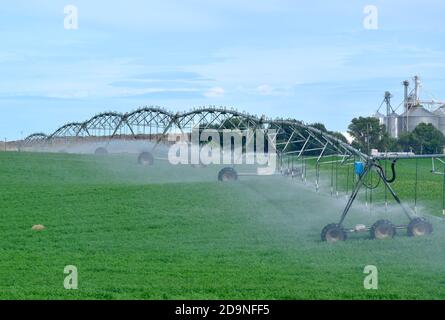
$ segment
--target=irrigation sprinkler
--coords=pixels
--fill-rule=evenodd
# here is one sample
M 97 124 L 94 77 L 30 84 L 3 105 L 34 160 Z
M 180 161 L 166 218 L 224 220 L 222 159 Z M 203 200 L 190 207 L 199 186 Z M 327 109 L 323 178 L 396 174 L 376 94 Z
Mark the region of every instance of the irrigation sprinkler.
M 321 240 L 329 242 L 333 242 L 346 240 L 348 233 L 364 232 L 369 231 L 372 239 L 386 239 L 394 237 L 398 229 L 406 229 L 408 235 L 413 237 L 426 235 L 432 233 L 433 229 L 431 223 L 422 217 L 417 217 L 415 211 L 404 204 L 394 190 L 391 185 L 396 179 L 396 164 L 399 159 L 414 159 L 417 161 L 422 158 L 434 158 L 444 157 L 445 155 L 392 155 L 391 154 L 374 157 L 368 157 L 366 162 L 359 161 L 355 163 L 355 172 L 359 178 L 354 187 L 338 223 L 333 223 L 329 224 L 322 229 L 321 236 Z M 361 188 L 365 187 L 368 189 L 373 187 L 366 184 L 366 180 L 374 171 L 379 179 L 378 183 L 383 182 L 386 189 L 400 207 L 408 220 L 408 224 L 404 225 L 394 225 L 388 220 L 379 220 L 370 227 L 366 227 L 360 224 L 360 227 L 348 228 L 344 227 L 343 224 Z M 379 163 L 383 160 L 392 160 L 391 167 L 392 177 L 388 179 L 386 170 Z M 416 172 L 416 181 L 418 177 Z M 418 199 L 415 199 L 416 204 Z M 433 164 L 433 171 L 435 171 Z
M 431 173 L 436 174 L 434 175 L 439 175 L 443 176 L 442 196 L 442 216 L 445 221 L 445 161 L 438 157 L 433 157 L 431 158 L 432 162 L 432 168 Z M 437 167 L 436 162 L 439 162 L 440 165 L 442 165 L 443 169 L 441 172 Z
M 339 198 L 339 165 L 351 165 L 356 162 L 363 165 L 355 164 L 356 174 L 347 172 L 346 191 L 350 192 L 346 206 L 341 215 L 339 222 L 327 225 L 322 232 L 322 239 L 326 241 L 346 240 L 348 233 L 369 231 L 374 239 L 392 238 L 398 229 L 407 229 L 410 236 L 424 235 L 432 232 L 432 227 L 426 219 L 416 217 L 412 209 L 404 205 L 390 185 L 396 179 L 395 172 L 396 160 L 404 158 L 409 159 L 432 158 L 433 164 L 432 174 L 444 175 L 443 204 L 443 214 L 445 219 L 445 170 L 444 155 L 421 156 L 394 154 L 367 155 L 329 133 L 294 119 L 271 119 L 264 117 L 258 117 L 231 109 L 211 107 L 202 108 L 180 113 L 172 113 L 158 107 L 144 107 L 124 114 L 109 112 L 100 113 L 82 123 L 68 123 L 49 135 L 39 133 L 28 136 L 19 147 L 29 149 L 45 146 L 57 146 L 73 143 L 100 143 L 101 147 L 95 149 L 95 154 L 106 154 L 108 143 L 114 139 L 131 139 L 135 141 L 151 141 L 154 145 L 151 150 L 139 154 L 138 160 L 140 164 L 148 165 L 159 159 L 154 157 L 154 151 L 159 144 L 171 142 L 168 136 L 181 134 L 188 141 L 194 131 L 213 130 L 220 132 L 227 130 L 247 131 L 252 130 L 262 130 L 261 135 L 274 142 L 278 161 L 275 174 L 280 173 L 291 178 L 300 177 L 305 183 L 308 178 L 307 167 L 315 165 L 315 190 L 320 191 L 320 168 L 325 165 L 330 171 L 330 194 Z M 383 183 L 385 188 L 385 210 L 388 210 L 388 198 L 392 197 L 402 208 L 409 221 L 406 225 L 394 225 L 387 220 L 379 220 L 370 227 L 359 225 L 352 228 L 345 228 L 343 224 L 360 190 L 366 187 L 366 201 L 370 201 L 372 211 L 373 194 L 372 189 L 374 183 Z M 240 173 L 233 167 L 226 167 L 218 172 L 218 181 L 233 181 L 243 176 L 259 175 L 259 173 Z M 391 170 L 394 175 L 388 180 L 386 166 L 387 160 L 392 160 Z M 417 209 L 417 183 L 415 189 L 415 210 Z M 444 170 L 439 170 L 435 163 L 442 165 Z M 385 160 L 385 169 L 380 164 L 381 160 Z M 252 151 L 258 156 L 259 150 Z M 378 177 L 375 182 L 373 177 Z

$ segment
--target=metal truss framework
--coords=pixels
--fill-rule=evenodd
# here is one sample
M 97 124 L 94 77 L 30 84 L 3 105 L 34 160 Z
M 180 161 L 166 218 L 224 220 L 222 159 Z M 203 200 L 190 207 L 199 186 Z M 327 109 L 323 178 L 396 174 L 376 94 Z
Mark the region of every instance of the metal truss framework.
M 44 144 L 47 142 L 48 138 L 48 136 L 44 133 L 36 133 L 29 135 L 24 141 L 24 146 L 32 146 Z
M 297 158 L 312 156 L 319 163 L 326 155 L 338 155 L 337 161 L 345 162 L 352 158 L 367 160 L 368 156 L 328 133 L 307 125 L 300 121 L 292 119 L 269 119 L 221 107 L 204 107 L 181 113 L 173 113 L 159 107 L 144 107 L 125 114 L 114 112 L 106 112 L 98 114 L 84 122 L 76 122 L 65 124 L 49 135 L 41 133 L 32 134 L 24 140 L 23 147 L 31 147 L 44 144 L 48 145 L 72 143 L 79 143 L 83 141 L 121 139 L 140 139 L 162 141 L 166 141 L 168 134 L 189 134 L 195 129 L 203 130 L 208 129 L 220 130 L 233 129 L 242 131 L 251 130 L 263 130 L 269 140 L 273 138 L 279 156 L 284 157 L 291 154 Z M 275 132 L 274 137 L 268 136 L 267 132 Z

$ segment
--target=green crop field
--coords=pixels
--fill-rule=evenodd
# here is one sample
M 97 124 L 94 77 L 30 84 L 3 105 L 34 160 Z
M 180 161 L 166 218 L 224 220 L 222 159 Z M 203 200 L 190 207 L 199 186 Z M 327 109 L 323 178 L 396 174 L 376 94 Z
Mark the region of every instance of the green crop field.
M 410 239 L 403 230 L 391 241 L 370 241 L 368 234 L 353 235 L 345 242 L 332 244 L 321 242 L 320 232 L 324 225 L 337 221 L 345 202 L 346 174 L 340 172 L 337 182 L 338 198 L 330 196 L 330 168 L 323 169 L 321 180 L 323 187 L 319 193 L 315 193 L 310 171 L 307 182 L 278 176 L 266 177 L 242 177 L 235 183 L 216 182 L 217 167 L 195 168 L 187 166 L 174 166 L 158 161 L 151 167 L 138 166 L 133 155 L 114 155 L 99 157 L 83 155 L 31 153 L 0 153 L 0 299 L 316 299 L 445 299 L 445 224 L 440 217 L 442 206 L 442 178 L 426 172 L 429 163 L 421 162 L 421 181 L 418 186 L 418 210 L 429 217 L 434 227 L 434 233 L 426 237 Z M 397 223 L 406 222 L 399 209 L 390 202 L 387 213 L 380 204 L 384 192 L 375 190 L 375 207 L 364 206 L 365 194 L 353 208 L 346 224 L 364 223 L 368 225 L 385 216 Z M 399 163 L 400 178 L 394 186 L 413 207 L 412 163 Z M 365 265 L 375 265 L 379 272 L 379 290 L 365 290 L 363 286 Z M 64 290 L 65 265 L 76 265 L 79 276 L 78 290 Z M 42 224 L 47 228 L 42 231 L 30 230 L 35 224 Z

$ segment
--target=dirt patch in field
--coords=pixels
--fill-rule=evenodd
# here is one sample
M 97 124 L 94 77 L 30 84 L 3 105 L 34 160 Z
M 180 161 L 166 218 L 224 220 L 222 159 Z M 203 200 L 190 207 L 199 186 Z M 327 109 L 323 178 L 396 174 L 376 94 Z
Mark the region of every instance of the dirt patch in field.
M 33 225 L 31 229 L 35 231 L 41 231 L 46 229 L 44 225 L 40 224 L 36 224 L 38 225 Z

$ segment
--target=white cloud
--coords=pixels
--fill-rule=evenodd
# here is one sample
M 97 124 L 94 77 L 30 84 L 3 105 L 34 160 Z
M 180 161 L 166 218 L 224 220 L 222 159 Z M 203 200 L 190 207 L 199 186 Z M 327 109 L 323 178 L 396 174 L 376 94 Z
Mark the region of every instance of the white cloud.
M 215 87 L 211 88 L 204 93 L 204 97 L 205 96 L 208 98 L 219 98 L 224 96 L 225 90 L 221 87 Z
M 269 85 L 265 84 L 264 84 L 257 87 L 257 90 L 260 95 L 272 95 L 274 92 L 274 88 Z

